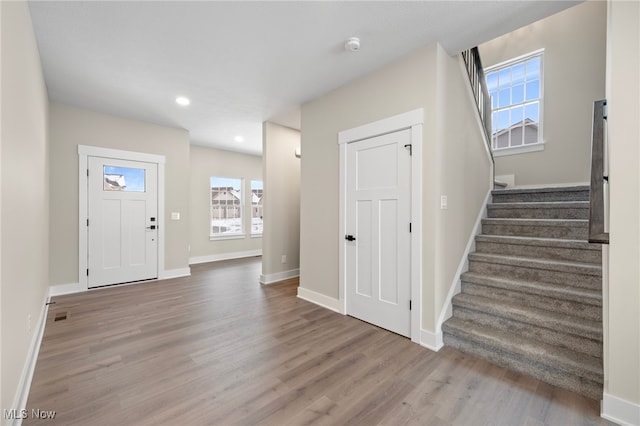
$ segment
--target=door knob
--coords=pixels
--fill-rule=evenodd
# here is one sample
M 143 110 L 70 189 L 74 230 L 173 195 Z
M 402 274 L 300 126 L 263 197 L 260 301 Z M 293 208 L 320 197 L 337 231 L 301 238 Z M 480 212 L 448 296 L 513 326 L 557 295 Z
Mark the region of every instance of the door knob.
M 352 235 L 345 235 L 345 239 L 348 241 L 354 241 L 357 239 Z
M 156 225 L 152 225 L 146 228 L 147 229 L 155 230 L 156 229 Z

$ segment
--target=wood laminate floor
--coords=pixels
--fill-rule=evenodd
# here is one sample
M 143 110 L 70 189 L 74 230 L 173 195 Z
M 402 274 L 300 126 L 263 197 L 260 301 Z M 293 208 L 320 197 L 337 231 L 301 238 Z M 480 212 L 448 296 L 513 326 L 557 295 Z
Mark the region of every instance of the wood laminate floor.
M 256 282 L 260 272 L 260 258 L 193 265 L 191 277 L 110 288 L 55 298 L 50 310 L 27 405 L 29 416 L 23 424 L 100 425 L 228 425 L 239 424 L 426 425 L 565 425 L 610 424 L 599 417 L 599 403 L 507 370 L 446 347 L 435 353 L 395 334 L 296 298 L 297 280 L 262 287 Z M 57 412 L 54 420 L 31 419 L 31 409 Z

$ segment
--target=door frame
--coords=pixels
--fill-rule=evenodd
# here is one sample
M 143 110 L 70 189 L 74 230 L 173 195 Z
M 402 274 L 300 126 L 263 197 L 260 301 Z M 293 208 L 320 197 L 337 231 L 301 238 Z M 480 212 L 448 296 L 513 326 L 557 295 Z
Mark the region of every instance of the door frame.
M 424 115 L 424 108 L 414 110 L 339 132 L 338 141 L 340 151 L 339 174 L 339 275 L 339 300 L 341 313 L 347 314 L 346 287 L 346 245 L 344 237 L 346 233 L 347 201 L 346 197 L 347 155 L 347 144 L 407 129 L 411 130 L 410 140 L 412 145 L 411 166 L 411 221 L 412 225 L 411 240 L 411 263 L 410 280 L 412 307 L 411 314 L 411 329 L 410 333 L 411 341 L 419 344 L 422 318 L 422 254 L 422 138 Z
M 88 231 L 87 227 L 88 209 L 88 181 L 87 177 L 88 163 L 88 157 L 99 157 L 150 163 L 155 163 L 157 167 L 157 174 L 158 230 L 158 251 L 157 276 L 160 280 L 164 275 L 164 264 L 165 250 L 164 245 L 165 237 L 164 226 L 165 222 L 164 215 L 165 173 L 165 164 L 166 160 L 164 155 L 151 154 L 84 145 L 78 145 L 78 154 L 79 158 L 78 171 L 79 192 L 78 197 L 78 252 L 79 256 L 78 263 L 78 280 L 80 287 L 80 291 L 88 291 L 88 280 L 86 272 L 88 267 Z

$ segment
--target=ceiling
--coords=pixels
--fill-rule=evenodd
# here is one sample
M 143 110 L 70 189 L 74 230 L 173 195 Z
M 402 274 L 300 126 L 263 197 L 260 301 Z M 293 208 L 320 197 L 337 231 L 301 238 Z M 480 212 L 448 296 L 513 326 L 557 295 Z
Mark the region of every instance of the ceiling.
M 260 155 L 262 148 L 262 121 L 270 120 L 294 128 L 300 128 L 300 105 L 434 41 L 439 41 L 451 55 L 579 3 L 575 1 L 262 1 L 157 2 L 29 1 L 30 8 L 50 100 L 124 117 L 187 129 L 194 144 Z M 361 38 L 361 48 L 357 53 L 344 50 L 344 41 L 352 35 Z M 187 108 L 175 104 L 176 96 L 187 96 L 192 102 Z M 235 136 L 242 136 L 245 141 L 235 142 Z

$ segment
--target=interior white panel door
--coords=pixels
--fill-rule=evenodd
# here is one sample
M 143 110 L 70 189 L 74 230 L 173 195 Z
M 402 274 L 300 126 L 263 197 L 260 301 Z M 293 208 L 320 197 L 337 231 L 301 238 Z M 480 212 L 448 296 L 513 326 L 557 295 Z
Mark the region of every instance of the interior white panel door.
M 89 156 L 88 161 L 88 277 L 88 288 L 157 278 L 158 250 L 157 164 L 133 161 L 120 160 Z
M 346 232 L 344 244 L 346 244 L 346 284 L 347 314 L 405 336 L 410 336 L 410 298 L 411 294 L 410 275 L 411 240 L 410 236 L 411 194 L 410 129 L 347 144 L 346 168 Z

